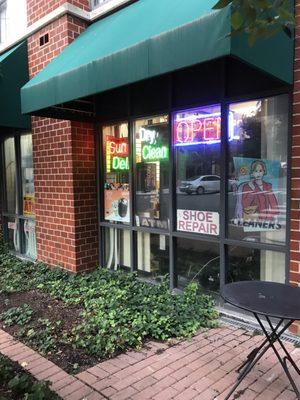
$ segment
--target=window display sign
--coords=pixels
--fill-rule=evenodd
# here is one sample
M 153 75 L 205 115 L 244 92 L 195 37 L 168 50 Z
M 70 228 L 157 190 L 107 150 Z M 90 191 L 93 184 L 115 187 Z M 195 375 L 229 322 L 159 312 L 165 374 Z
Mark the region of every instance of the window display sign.
M 23 198 L 23 214 L 27 216 L 34 216 L 35 214 L 35 202 L 34 195 L 30 194 L 25 194 Z
M 177 230 L 180 231 L 213 235 L 219 235 L 219 213 L 215 212 L 207 211 L 187 210 L 177 209 Z
M 129 149 L 128 126 L 127 124 L 119 124 L 117 125 L 111 125 L 103 128 L 103 147 L 105 151 L 104 164 L 104 219 L 111 222 L 128 223 L 130 222 L 130 211 L 129 170 L 130 166 L 129 157 Z
M 105 189 L 105 219 L 116 222 L 125 222 L 130 223 L 129 196 L 129 189 L 127 184 L 107 183 Z
M 237 176 L 237 186 L 235 192 L 236 202 L 235 213 L 235 217 L 232 222 L 234 225 L 242 226 L 245 232 L 271 231 L 280 230 L 283 226 L 279 223 L 280 207 L 279 209 L 280 199 L 279 182 L 280 162 L 271 160 L 237 157 L 233 157 L 234 166 Z
M 221 142 L 221 112 L 207 113 L 203 113 L 203 107 L 198 109 L 188 110 L 183 112 L 175 113 L 173 121 L 173 140 L 175 146 L 187 146 L 203 144 L 213 144 Z M 229 113 L 229 140 L 233 140 L 234 136 L 233 122 L 232 113 Z
M 144 127 L 139 128 L 139 140 L 141 141 L 142 149 L 141 156 L 142 154 L 142 161 L 161 161 L 169 159 L 169 150 L 167 146 L 161 144 L 161 140 L 159 132 L 155 130 L 151 129 L 147 129 Z
M 111 136 L 106 136 L 106 166 L 108 174 L 112 170 L 129 170 L 129 156 L 128 158 L 129 150 L 128 138 L 118 138 Z

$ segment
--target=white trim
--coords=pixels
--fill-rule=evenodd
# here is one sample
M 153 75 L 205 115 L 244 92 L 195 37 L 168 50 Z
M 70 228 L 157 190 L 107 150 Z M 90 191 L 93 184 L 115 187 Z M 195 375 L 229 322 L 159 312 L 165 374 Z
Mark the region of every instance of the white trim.
M 2 44 L 4 45 L 0 46 L 0 53 L 6 51 L 17 44 L 26 39 L 35 33 L 59 18 L 66 14 L 69 14 L 89 22 L 91 21 L 90 11 L 85 11 L 78 7 L 66 2 L 64 4 L 35 22 L 27 28 L 24 34 L 16 40 Z
M 90 12 L 90 21 L 93 21 L 107 13 L 112 11 L 116 9 L 117 8 L 121 7 L 127 3 L 131 1 L 132 0 L 111 0 L 109 3 L 99 6 Z
M 0 54 L 8 50 L 22 41 L 33 35 L 35 33 L 59 18 L 67 14 L 77 17 L 89 23 L 93 22 L 107 13 L 112 11 L 132 1 L 133 0 L 113 0 L 105 5 L 101 6 L 97 8 L 92 11 L 85 11 L 78 7 L 71 4 L 67 1 L 64 4 L 35 22 L 27 28 L 24 34 L 16 40 L 2 44 L 0 44 Z

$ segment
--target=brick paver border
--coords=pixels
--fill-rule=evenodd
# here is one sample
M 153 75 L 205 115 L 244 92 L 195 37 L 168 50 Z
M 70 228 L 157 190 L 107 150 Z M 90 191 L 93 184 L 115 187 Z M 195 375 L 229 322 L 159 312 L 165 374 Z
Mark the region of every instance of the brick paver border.
M 59 367 L 36 352 L 20 342 L 4 331 L 0 329 L 0 352 L 12 360 L 17 362 L 38 380 L 45 380 L 51 382 L 51 389 L 64 399 L 67 400 L 80 400 L 84 399 L 91 400 L 98 400 L 107 399 L 107 397 L 102 396 L 100 393 L 79 379 L 67 373 Z
M 171 343 L 149 342 L 139 351 L 131 351 L 100 363 L 74 376 L 67 373 L 50 361 L 20 342 L 4 331 L 0 329 L 0 352 L 18 363 L 38 380 L 47 380 L 51 382 L 51 388 L 65 400 L 99 400 L 103 399 L 116 400 L 167 400 L 171 399 L 178 400 L 223 400 L 237 376 L 235 370 L 248 353 L 263 340 L 263 336 L 254 336 L 247 331 L 230 326 L 225 326 L 196 334 L 191 340 L 179 341 L 172 341 Z M 292 391 L 280 365 L 272 351 L 268 351 L 264 357 L 239 387 L 238 400 L 296 400 L 296 396 Z M 287 346 L 296 361 L 300 363 L 300 349 L 288 343 Z

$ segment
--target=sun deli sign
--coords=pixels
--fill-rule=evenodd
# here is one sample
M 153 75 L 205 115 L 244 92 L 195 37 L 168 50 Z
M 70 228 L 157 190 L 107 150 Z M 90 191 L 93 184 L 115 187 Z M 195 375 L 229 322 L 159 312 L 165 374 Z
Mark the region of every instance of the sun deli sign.
M 129 150 L 128 138 L 116 138 L 112 136 L 106 136 L 106 147 L 107 165 L 108 169 L 118 170 L 122 171 L 123 170 L 129 170 L 129 156 L 128 158 Z
M 177 230 L 186 232 L 199 233 L 213 235 L 219 235 L 219 213 L 215 212 L 207 211 L 187 210 L 177 209 Z

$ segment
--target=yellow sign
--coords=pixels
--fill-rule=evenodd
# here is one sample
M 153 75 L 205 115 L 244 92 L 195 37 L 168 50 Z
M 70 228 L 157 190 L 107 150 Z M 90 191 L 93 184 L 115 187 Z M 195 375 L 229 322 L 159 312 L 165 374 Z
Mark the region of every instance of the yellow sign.
M 35 200 L 34 195 L 25 195 L 23 198 L 23 214 L 26 215 L 34 216 L 35 214 Z

